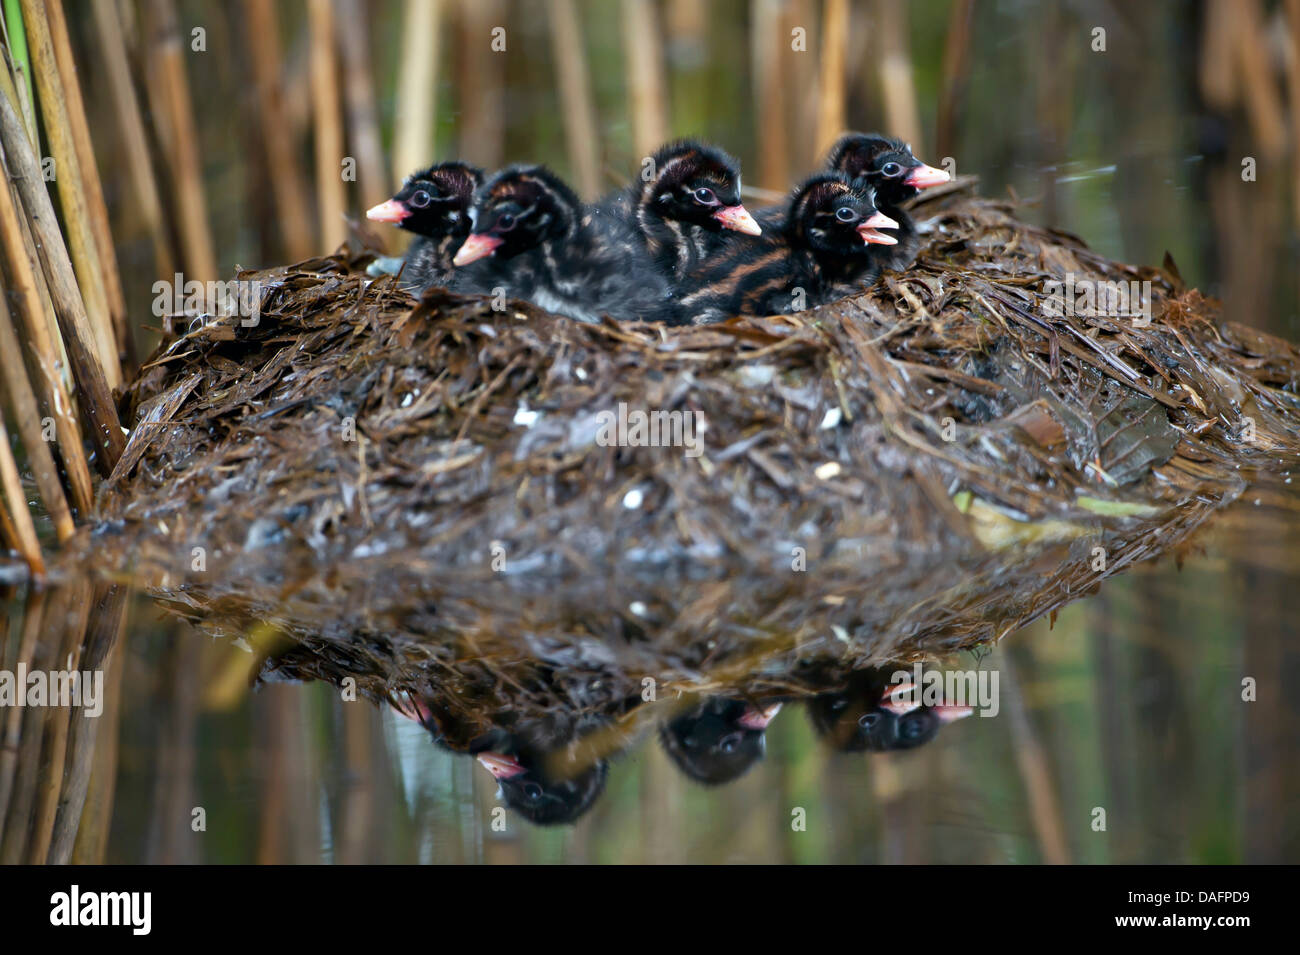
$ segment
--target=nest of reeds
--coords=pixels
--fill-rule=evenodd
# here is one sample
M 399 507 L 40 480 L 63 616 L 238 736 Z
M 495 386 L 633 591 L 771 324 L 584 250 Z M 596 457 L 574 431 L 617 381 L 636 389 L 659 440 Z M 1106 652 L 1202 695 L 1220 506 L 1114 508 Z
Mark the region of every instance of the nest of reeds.
M 463 676 L 489 696 L 527 686 L 539 703 L 576 685 L 612 700 L 634 692 L 647 673 L 669 688 L 789 691 L 813 662 L 853 669 L 986 645 L 1086 592 L 1132 563 L 1168 552 L 1245 489 L 1253 473 L 1291 468 L 1300 449 L 1300 352 L 1290 344 L 1220 318 L 1217 304 L 1184 287 L 1173 266 L 1143 269 L 1106 260 L 1072 236 L 1018 222 L 1009 205 L 950 192 L 914 208 L 925 240 L 915 267 L 887 275 L 865 294 L 800 314 L 673 329 L 643 324 L 582 325 L 515 302 L 496 312 L 490 300 L 431 290 L 418 300 L 363 271 L 370 254 L 356 250 L 254 274 L 265 289 L 258 323 L 190 316 L 188 330 L 161 345 L 122 400 L 131 440 L 101 499 L 104 521 L 90 542 L 99 558 L 148 582 L 173 609 L 213 629 L 247 633 L 261 626 L 330 650 L 350 673 L 371 673 L 375 692 Z M 1051 309 L 1052 281 L 1149 283 L 1150 322 Z M 619 410 L 688 413 L 702 442 L 699 455 L 685 447 L 609 446 L 600 431 Z

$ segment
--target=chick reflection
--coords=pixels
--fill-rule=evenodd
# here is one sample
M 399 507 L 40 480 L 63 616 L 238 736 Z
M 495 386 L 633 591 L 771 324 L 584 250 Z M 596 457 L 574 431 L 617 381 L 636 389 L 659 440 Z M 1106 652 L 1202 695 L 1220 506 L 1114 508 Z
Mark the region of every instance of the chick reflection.
M 398 713 L 421 724 L 430 734 L 435 745 L 449 751 L 472 755 L 498 783 L 498 798 L 511 809 L 538 825 L 571 824 L 589 810 L 604 790 L 608 772 L 608 760 L 594 752 L 572 724 L 560 727 L 533 720 L 510 731 L 499 727 L 477 735 L 460 746 L 451 741 L 461 725 L 452 725 L 450 714 L 438 712 L 435 703 L 405 695 L 392 702 Z
M 923 705 L 913 699 L 914 684 L 910 682 L 894 683 L 889 680 L 896 668 L 887 667 L 853 673 L 844 689 L 817 695 L 808 704 L 809 716 L 815 731 L 835 749 L 846 752 L 877 752 L 912 749 L 932 740 L 943 725 L 973 714 L 973 707 L 950 705 Z
M 672 761 L 685 775 L 703 784 L 716 785 L 732 781 L 747 772 L 765 754 L 765 730 L 780 710 L 781 703 L 758 706 L 739 700 L 714 697 L 660 727 L 659 736 L 663 748 Z

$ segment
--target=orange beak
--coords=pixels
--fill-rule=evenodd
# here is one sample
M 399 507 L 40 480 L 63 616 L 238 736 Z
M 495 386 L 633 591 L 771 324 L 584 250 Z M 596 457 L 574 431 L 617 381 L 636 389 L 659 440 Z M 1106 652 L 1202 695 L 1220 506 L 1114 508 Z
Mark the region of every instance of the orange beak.
M 895 229 L 899 228 L 899 223 L 880 212 L 877 212 L 856 228 L 866 244 L 879 244 L 892 245 L 898 242 L 897 238 L 877 231 L 883 228 L 890 228 Z
M 411 215 L 410 210 L 402 203 L 394 199 L 390 199 L 373 207 L 367 211 L 366 216 L 369 220 L 398 224 Z
M 756 236 L 761 235 L 761 229 L 757 223 L 743 205 L 736 205 L 721 208 L 712 215 L 724 228 Z
M 952 177 L 944 170 L 922 164 L 911 171 L 904 181 L 907 185 L 922 189 L 948 182 Z
M 465 241 L 456 254 L 453 260 L 453 264 L 458 267 L 466 265 L 493 254 L 503 242 L 501 238 L 487 234 L 471 234 Z

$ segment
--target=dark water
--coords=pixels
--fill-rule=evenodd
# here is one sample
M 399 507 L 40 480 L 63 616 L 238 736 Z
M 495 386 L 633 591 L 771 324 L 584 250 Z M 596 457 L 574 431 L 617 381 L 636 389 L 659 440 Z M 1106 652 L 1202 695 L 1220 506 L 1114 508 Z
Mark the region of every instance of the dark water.
M 498 815 L 497 781 L 470 756 L 437 748 L 425 730 L 386 707 L 344 700 L 326 681 L 248 687 L 254 656 L 229 641 L 213 641 L 134 594 L 106 658 L 107 704 L 88 749 L 90 799 L 71 857 L 121 862 L 835 861 L 840 862 L 1293 862 L 1300 858 L 1300 737 L 1295 689 L 1300 683 L 1300 549 L 1295 524 L 1254 507 L 1249 497 L 1183 558 L 1140 567 L 1063 610 L 1052 628 L 1042 619 L 1007 638 L 990 656 L 947 661 L 952 668 L 999 674 L 999 714 L 945 723 L 929 742 L 907 751 L 838 753 L 817 736 L 804 704 L 789 702 L 765 730 L 765 755 L 735 782 L 713 787 L 690 780 L 666 754 L 654 725 L 641 727 L 610 760 L 603 792 L 572 827 L 538 828 L 511 812 Z M 1023 196 L 1025 217 L 1074 232 L 1113 258 L 1154 264 L 1170 251 L 1188 282 L 1224 299 L 1227 316 L 1297 340 L 1295 245 L 1286 158 L 1260 155 L 1257 181 L 1241 181 L 1240 159 L 1260 152 L 1242 115 L 1214 113 L 1198 101 L 1197 6 L 1174 3 L 1095 13 L 1110 32 L 1107 53 L 1089 51 L 1090 20 L 1045 3 L 980 4 L 972 38 L 973 64 L 951 151 L 960 172 L 980 174 L 985 194 Z M 11 729 L 0 765 L 0 787 L 10 780 L 0 861 L 36 859 L 61 820 L 41 822 L 58 739 L 84 717 L 74 711 L 0 711 Z M 715 71 L 731 78 L 673 104 L 678 131 L 707 132 L 756 165 L 765 135 L 749 101 L 748 63 L 724 63 L 720 51 L 703 74 L 675 64 L 673 88 Z M 256 262 L 261 251 L 239 156 L 238 115 L 212 97 L 200 129 L 210 140 L 212 185 L 240 184 L 214 214 L 222 267 Z M 932 130 L 948 5 L 915 3 L 911 36 L 924 124 Z M 564 166 L 562 145 L 535 92 L 512 88 L 505 143 Z M 48 596 L 32 659 L 64 660 L 62 617 L 85 602 Z M 147 241 L 127 230 L 123 246 L 129 297 L 147 304 Z M 15 670 L 31 608 L 13 593 L 2 665 Z M 617 28 L 594 15 L 596 73 L 615 56 Z M 849 98 L 852 124 L 880 126 L 874 93 Z M 626 122 L 610 118 L 604 130 L 616 152 L 627 136 Z M 617 113 L 616 80 L 599 80 L 601 103 Z M 208 95 L 229 79 L 220 71 L 193 82 Z M 394 20 L 381 16 L 373 43 L 382 46 Z M 930 163 L 941 159 L 932 140 L 917 147 Z M 118 611 L 84 610 L 93 625 Z M 1242 701 L 1245 680 L 1255 681 L 1255 701 Z M 202 809 L 206 829 L 194 832 L 195 809 Z

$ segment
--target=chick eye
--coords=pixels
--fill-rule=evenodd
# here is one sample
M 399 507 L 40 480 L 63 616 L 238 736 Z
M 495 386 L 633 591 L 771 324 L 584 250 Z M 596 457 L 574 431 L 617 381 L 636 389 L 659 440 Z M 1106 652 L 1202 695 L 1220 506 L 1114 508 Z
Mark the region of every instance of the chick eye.
M 718 201 L 713 191 L 708 188 L 702 187 L 695 190 L 694 195 L 695 200 L 700 203 L 706 205 L 710 205 L 717 204 Z
M 500 216 L 497 221 L 496 231 L 509 231 L 515 226 L 516 222 L 515 216 L 509 213 L 505 213 Z
M 884 164 L 881 168 L 881 174 L 888 178 L 894 178 L 902 174 L 903 168 L 901 164 L 897 162 L 891 161 Z
M 419 190 L 410 198 L 410 204 L 417 208 L 423 208 L 428 206 L 431 201 L 431 197 L 427 191 Z
M 836 218 L 842 222 L 850 222 L 856 219 L 856 213 L 851 209 L 847 207 L 841 207 L 836 212 Z
M 900 722 L 899 731 L 899 735 L 903 738 L 909 740 L 914 740 L 924 735 L 926 728 L 925 724 L 921 720 L 913 719 L 905 719 Z
M 877 723 L 880 715 L 874 712 L 869 712 L 858 718 L 858 725 L 865 729 L 869 729 Z
M 522 787 L 523 793 L 528 800 L 535 801 L 540 798 L 542 794 L 542 790 L 541 786 L 535 783 L 529 783 Z
M 730 754 L 738 749 L 741 741 L 740 733 L 732 733 L 724 737 L 719 743 L 719 749 L 724 753 Z

